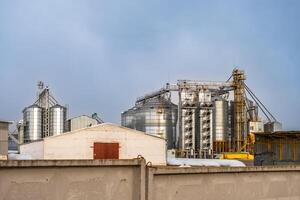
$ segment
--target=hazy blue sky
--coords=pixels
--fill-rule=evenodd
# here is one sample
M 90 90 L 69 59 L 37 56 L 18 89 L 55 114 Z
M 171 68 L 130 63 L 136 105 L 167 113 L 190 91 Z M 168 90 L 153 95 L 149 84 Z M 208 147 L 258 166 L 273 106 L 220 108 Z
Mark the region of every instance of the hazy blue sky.
M 283 124 L 286 129 L 300 129 L 300 0 L 236 0 L 208 1 L 156 0 L 144 1 L 140 0 L 114 1 L 78 0 L 18 1 L 2 0 L 0 4 L 0 118 L 12 120 L 20 119 L 22 109 L 35 101 L 37 80 L 44 80 L 52 89 L 54 94 L 61 103 L 70 105 L 70 116 L 97 112 L 106 121 L 120 123 L 120 112 L 134 105 L 135 98 L 160 87 L 167 82 L 174 82 L 178 79 L 227 80 L 235 65 L 245 70 L 248 78 L 247 83 Z

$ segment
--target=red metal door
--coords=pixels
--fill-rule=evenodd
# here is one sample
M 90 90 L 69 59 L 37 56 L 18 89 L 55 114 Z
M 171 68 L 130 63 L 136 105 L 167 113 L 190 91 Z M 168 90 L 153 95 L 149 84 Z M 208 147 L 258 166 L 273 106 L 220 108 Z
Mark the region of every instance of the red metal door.
M 98 142 L 94 143 L 94 159 L 119 159 L 119 143 L 103 143 Z

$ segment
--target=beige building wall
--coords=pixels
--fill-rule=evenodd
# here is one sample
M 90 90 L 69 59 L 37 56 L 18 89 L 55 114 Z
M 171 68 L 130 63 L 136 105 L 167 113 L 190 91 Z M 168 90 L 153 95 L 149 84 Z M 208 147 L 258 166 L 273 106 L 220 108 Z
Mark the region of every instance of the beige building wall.
M 44 144 L 43 140 L 39 141 L 36 141 L 31 143 L 25 144 L 20 145 L 20 153 L 26 156 L 31 158 L 32 159 L 37 160 L 44 159 Z
M 2 121 L 0 121 L 0 159 L 5 159 L 7 158 L 8 150 L 8 130 L 10 122 Z
M 49 137 L 44 139 L 43 145 L 34 143 L 26 144 L 21 146 L 21 154 L 33 154 L 34 159 L 39 159 L 40 155 L 33 152 L 43 152 L 43 159 L 93 159 L 93 146 L 95 142 L 101 142 L 110 143 L 114 142 L 119 143 L 119 159 L 129 159 L 136 158 L 140 155 L 144 157 L 148 163 L 148 161 L 155 165 L 166 165 L 166 141 L 158 137 L 147 135 L 141 132 L 116 125 L 104 123 L 100 125 L 71 132 L 56 136 Z

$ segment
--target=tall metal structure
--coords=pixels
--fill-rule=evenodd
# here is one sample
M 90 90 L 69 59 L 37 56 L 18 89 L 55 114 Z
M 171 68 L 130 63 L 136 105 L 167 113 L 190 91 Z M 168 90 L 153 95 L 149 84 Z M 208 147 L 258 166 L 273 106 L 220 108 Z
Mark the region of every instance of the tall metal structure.
M 234 138 L 234 148 L 235 152 L 241 152 L 244 142 L 246 134 L 245 132 L 246 130 L 246 105 L 244 81 L 246 80 L 246 76 L 245 76 L 244 72 L 238 69 L 234 69 L 232 76 L 233 78 L 232 86 L 234 89 L 234 133 L 235 131 Z
M 50 108 L 58 103 L 52 95 L 50 95 L 50 91 L 48 87 L 44 88 L 43 89 L 43 84 L 38 84 L 39 90 L 38 99 L 35 103 L 35 105 L 37 105 L 42 108 L 42 137 L 47 137 L 51 135 L 50 132 L 50 123 L 49 125 L 50 119 Z
M 43 82 L 39 81 L 37 85 L 38 87 L 37 99 L 35 103 L 31 106 L 27 107 L 23 110 L 23 115 L 24 137 L 24 142 L 28 142 L 41 139 L 42 138 L 54 135 L 58 135 L 64 132 L 64 129 L 67 116 L 67 108 L 63 106 L 59 105 L 58 101 L 51 95 L 50 90 L 47 86 L 45 87 Z
M 181 145 L 178 147 L 185 157 L 192 157 L 211 158 L 213 153 L 213 146 L 214 142 L 213 131 L 213 114 L 215 110 L 214 102 L 216 98 L 223 95 L 228 93 L 232 89 L 230 83 L 226 82 L 203 81 L 183 80 L 179 80 L 177 83 L 179 95 L 180 97 L 188 91 L 189 91 L 189 95 L 194 98 L 193 100 L 180 98 L 178 105 L 180 113 L 184 113 L 178 119 L 182 119 L 179 124 L 179 130 L 182 131 L 178 134 L 181 138 Z M 184 109 L 186 108 L 186 104 L 188 109 L 192 109 L 188 112 L 197 117 L 192 117 L 192 121 L 185 120 Z
M 136 105 L 142 105 L 142 109 L 147 107 L 147 105 L 140 104 L 163 96 L 170 99 L 171 92 L 178 92 L 178 135 L 175 136 L 177 143 L 176 148 L 181 150 L 181 156 L 188 157 L 203 157 L 207 158 L 212 157 L 213 151 L 213 144 L 214 140 L 213 135 L 213 122 L 214 102 L 217 97 L 228 94 L 228 92 L 232 90 L 232 86 L 230 82 L 199 81 L 191 80 L 178 80 L 177 84 L 166 84 L 166 86 L 157 91 L 145 95 L 137 99 Z M 127 127 L 134 128 L 141 130 L 141 127 L 134 126 L 133 124 L 142 124 L 143 127 L 146 122 L 136 123 L 136 120 L 140 117 L 139 110 L 140 108 L 136 106 L 122 114 L 122 125 Z
M 180 108 L 179 112 L 180 118 L 180 123 L 179 128 L 181 137 L 179 142 L 182 149 L 185 149 L 192 156 L 196 155 L 195 154 L 196 148 L 195 140 L 200 136 L 197 135 L 198 129 L 199 120 L 198 119 L 199 112 L 198 105 L 198 95 L 194 90 L 194 89 L 190 87 L 188 82 L 184 81 L 180 82 L 178 82 L 179 98 L 180 96 L 179 102 Z
M 213 108 L 212 97 L 213 93 L 208 89 L 203 88 L 199 90 L 199 105 L 200 113 L 199 111 L 200 129 L 199 134 L 198 134 L 200 137 L 199 141 L 196 141 L 196 145 L 200 147 L 196 149 L 199 151 L 199 157 L 204 158 L 210 158 L 212 154 L 213 146 Z

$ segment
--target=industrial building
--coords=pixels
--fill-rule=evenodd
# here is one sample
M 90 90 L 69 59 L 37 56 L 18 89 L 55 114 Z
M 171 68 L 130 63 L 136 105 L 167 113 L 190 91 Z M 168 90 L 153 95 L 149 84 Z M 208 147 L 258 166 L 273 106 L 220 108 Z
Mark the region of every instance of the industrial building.
M 88 159 L 131 159 L 140 156 L 144 157 L 148 161 L 155 165 L 166 165 L 166 141 L 162 138 L 150 135 L 147 135 L 142 132 L 116 125 L 107 123 L 103 123 L 98 125 L 65 133 L 60 135 L 46 137 L 38 141 L 20 145 L 20 152 L 21 156 L 36 160 L 43 159 L 53 160 Z
M 36 102 L 29 106 L 23 109 L 23 120 L 19 124 L 19 137 L 24 140 L 20 142 L 25 143 L 34 141 L 39 140 L 45 137 L 56 135 L 60 135 L 61 133 L 65 132 L 65 125 L 67 117 L 67 108 L 59 104 L 57 100 L 52 95 L 48 86 L 45 87 L 43 82 L 40 81 L 38 84 L 38 93 Z
M 83 115 L 69 119 L 67 120 L 66 125 L 66 131 L 72 131 L 84 128 L 89 127 L 103 123 L 104 123 L 102 119 L 98 117 L 97 113 L 95 113 L 90 116 L 86 115 Z
M 2 120 L 0 120 L 0 160 L 7 159 L 8 149 L 8 141 L 9 125 L 13 122 Z
M 39 81 L 37 85 L 38 87 L 37 96 L 37 100 L 31 105 L 24 108 L 22 112 L 24 117 L 16 124 L 16 130 L 8 134 L 9 140 L 9 151 L 14 154 L 20 151 L 19 146 L 24 143 L 29 143 L 42 140 L 44 138 L 52 136 L 60 135 L 63 133 L 97 125 L 103 123 L 103 120 L 95 113 L 90 116 L 86 115 L 83 115 L 69 119 L 67 121 L 67 114 L 68 110 L 67 106 L 62 106 L 54 97 L 48 86 L 44 86 L 44 82 Z
M 271 132 L 255 133 L 254 156 L 254 164 L 258 166 L 265 165 L 281 165 L 296 164 L 300 164 L 300 131 L 278 131 L 276 132 Z
M 253 153 L 253 140 L 251 140 L 251 133 L 264 131 L 264 124 L 261 117 L 257 114 L 259 108 L 266 118 L 267 122 L 265 127 L 276 131 L 281 130 L 281 125 L 261 101 L 257 97 L 245 83 L 246 77 L 245 72 L 238 69 L 234 69 L 229 79 L 223 82 L 217 81 L 178 80 L 176 84 L 167 83 L 164 87 L 157 91 L 145 95 L 137 99 L 134 107 L 122 113 L 122 125 L 134 129 L 144 131 L 149 134 L 162 136 L 168 140 L 168 149 L 175 148 L 179 157 L 208 158 L 212 158 L 220 154 L 228 152 L 246 152 Z M 151 120 L 150 114 L 156 120 Z M 171 95 L 176 93 L 175 98 Z

